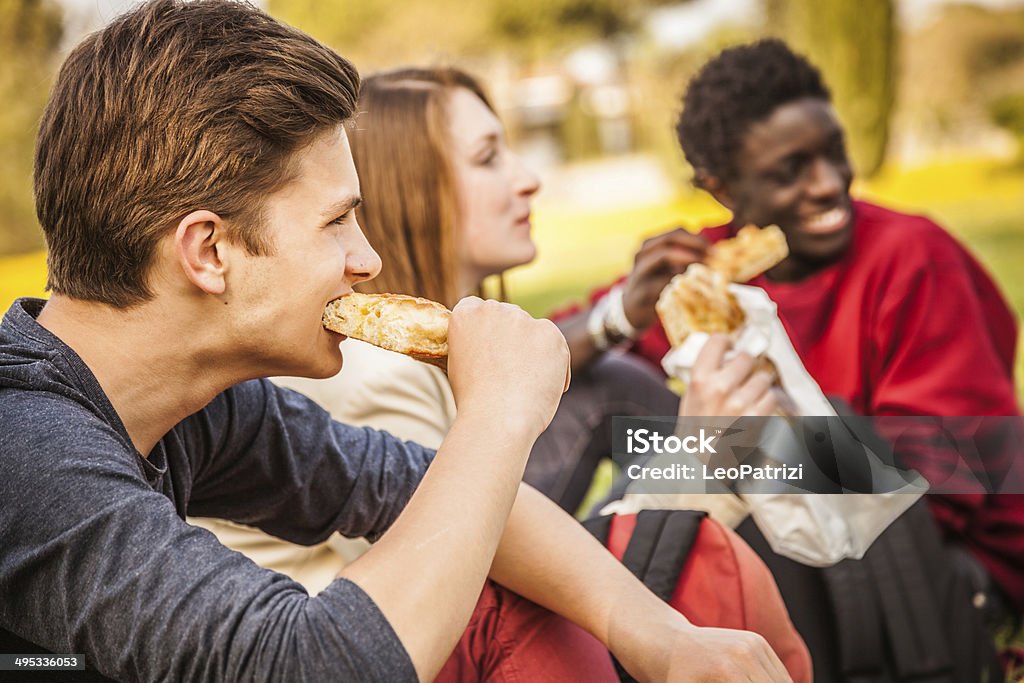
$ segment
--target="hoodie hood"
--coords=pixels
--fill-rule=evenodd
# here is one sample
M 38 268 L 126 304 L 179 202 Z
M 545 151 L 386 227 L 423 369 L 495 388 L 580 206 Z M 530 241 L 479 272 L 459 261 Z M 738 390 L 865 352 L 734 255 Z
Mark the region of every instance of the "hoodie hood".
M 36 319 L 46 302 L 42 299 L 24 298 L 15 301 L 0 322 L 0 397 L 9 389 L 50 392 L 67 398 L 86 407 L 107 422 L 120 425 L 120 420 L 92 372 L 74 350 L 38 323 Z

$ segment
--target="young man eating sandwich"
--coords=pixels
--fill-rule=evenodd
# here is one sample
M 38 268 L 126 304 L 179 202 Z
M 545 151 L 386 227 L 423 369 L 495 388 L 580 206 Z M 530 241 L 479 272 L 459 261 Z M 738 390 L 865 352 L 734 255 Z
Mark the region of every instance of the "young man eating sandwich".
M 353 116 L 359 81 L 353 66 L 330 50 L 246 4 L 222 0 L 155 0 L 124 15 L 74 49 L 62 68 L 40 127 L 35 172 L 37 211 L 48 241 L 51 299 L 16 301 L 0 327 L 0 644 L 59 653 L 83 653 L 90 670 L 114 680 L 425 680 L 528 679 L 617 681 L 608 650 L 639 680 L 789 680 L 780 663 L 759 635 L 695 627 L 648 591 L 568 516 L 519 481 L 533 441 L 550 419 L 565 385 L 568 352 L 558 329 L 506 304 L 469 299 L 454 308 L 449 331 L 449 370 L 460 416 L 437 453 L 377 432 L 336 423 L 308 399 L 258 378 L 273 375 L 331 376 L 341 368 L 340 336 L 320 326 L 324 305 L 376 274 L 382 265 L 355 222 L 360 191 L 343 124 Z M 335 531 L 380 540 L 315 598 L 281 575 L 262 569 L 183 520 L 186 513 L 227 518 L 303 544 L 317 542 Z

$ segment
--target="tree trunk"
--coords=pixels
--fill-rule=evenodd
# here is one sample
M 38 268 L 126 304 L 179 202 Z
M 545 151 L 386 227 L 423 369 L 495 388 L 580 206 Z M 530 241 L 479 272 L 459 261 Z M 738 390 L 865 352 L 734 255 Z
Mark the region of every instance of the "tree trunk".
M 878 171 L 884 161 L 889 134 L 890 118 L 895 99 L 896 77 L 897 31 L 892 0 L 862 0 L 856 3 L 845 0 L 816 0 L 812 2 L 797 0 L 764 0 L 769 31 L 782 37 L 797 51 L 805 55 L 820 68 L 833 95 L 834 104 L 847 133 L 849 151 L 858 173 L 867 178 Z
M 32 190 L 33 153 L 38 122 L 46 101 L 59 50 L 63 27 L 61 8 L 51 0 L 0 0 L 0 64 L 4 65 L 0 72 L 0 144 L 3 154 L 0 158 L 0 254 L 20 253 L 42 248 L 43 236 L 36 219 Z

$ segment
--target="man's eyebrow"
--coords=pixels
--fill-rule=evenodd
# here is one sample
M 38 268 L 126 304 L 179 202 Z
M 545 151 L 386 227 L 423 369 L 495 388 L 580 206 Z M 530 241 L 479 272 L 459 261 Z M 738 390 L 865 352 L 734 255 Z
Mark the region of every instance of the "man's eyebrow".
M 363 198 L 358 195 L 353 195 L 333 204 L 323 211 L 322 217 L 325 219 L 333 219 L 346 213 L 362 204 Z

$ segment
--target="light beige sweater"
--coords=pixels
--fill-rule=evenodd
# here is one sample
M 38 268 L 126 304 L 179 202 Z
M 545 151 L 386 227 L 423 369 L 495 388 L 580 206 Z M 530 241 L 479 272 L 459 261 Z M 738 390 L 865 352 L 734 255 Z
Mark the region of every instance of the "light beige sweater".
M 332 378 L 323 380 L 287 377 L 274 379 L 277 384 L 304 393 L 329 411 L 336 420 L 386 431 L 402 439 L 416 442 L 431 448 L 438 448 L 455 418 L 455 402 L 447 377 L 440 369 L 350 338 L 342 344 L 344 363 L 341 373 Z M 262 566 L 288 575 L 305 586 L 312 595 L 329 585 L 341 569 L 368 548 L 366 541 L 345 539 L 337 534 L 326 542 L 312 547 L 299 546 L 268 535 L 259 530 L 222 520 L 189 518 L 189 522 L 214 532 L 224 545 L 243 553 Z

